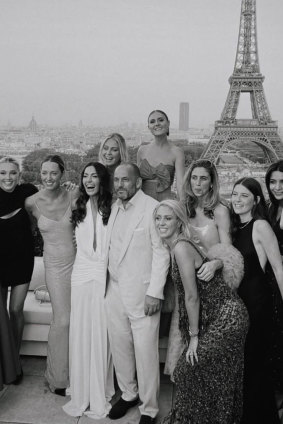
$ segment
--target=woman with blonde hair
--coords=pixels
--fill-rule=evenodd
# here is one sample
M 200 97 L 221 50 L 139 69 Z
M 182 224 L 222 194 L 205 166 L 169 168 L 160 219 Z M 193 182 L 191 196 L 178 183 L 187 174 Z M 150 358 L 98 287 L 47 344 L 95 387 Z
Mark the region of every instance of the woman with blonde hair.
M 99 153 L 99 162 L 103 164 L 107 169 L 110 176 L 110 186 L 113 192 L 113 184 L 114 172 L 118 165 L 122 162 L 128 162 L 128 152 L 126 142 L 124 138 L 121 134 L 117 133 L 112 133 L 101 143 Z
M 229 209 L 221 199 L 219 193 L 219 183 L 217 171 L 213 163 L 207 160 L 200 159 L 192 163 L 184 175 L 183 184 L 184 202 L 187 214 L 187 222 L 188 222 L 192 239 L 205 254 L 214 246 L 214 251 L 210 253 L 212 261 L 204 262 L 198 271 L 198 277 L 204 280 L 209 281 L 214 275 L 216 271 L 224 265 L 224 275 L 227 275 L 228 285 L 235 276 L 232 271 L 234 260 L 238 261 L 238 253 L 231 247 L 230 224 L 230 218 Z M 169 334 L 168 347 L 164 371 L 167 374 L 172 374 L 177 360 L 180 354 L 181 344 L 181 337 L 178 328 L 178 305 L 177 303 L 173 312 L 171 325 Z M 229 255 L 232 259 L 232 263 L 229 263 Z
M 242 394 L 244 343 L 248 327 L 248 315 L 245 306 L 234 290 L 230 288 L 224 280 L 221 271 L 216 271 L 214 277 L 208 282 L 199 277 L 199 270 L 207 260 L 203 252 L 190 236 L 190 230 L 187 225 L 186 210 L 182 204 L 174 200 L 163 200 L 156 208 L 154 214 L 155 224 L 161 238 L 170 250 L 172 259 L 172 272 L 173 280 L 177 290 L 179 313 L 179 327 L 184 348 L 174 371 L 174 379 L 176 386 L 176 398 L 175 405 L 169 415 L 163 422 L 170 424 L 205 423 L 240 424 L 242 409 Z M 242 274 L 243 270 L 239 266 L 238 271 Z

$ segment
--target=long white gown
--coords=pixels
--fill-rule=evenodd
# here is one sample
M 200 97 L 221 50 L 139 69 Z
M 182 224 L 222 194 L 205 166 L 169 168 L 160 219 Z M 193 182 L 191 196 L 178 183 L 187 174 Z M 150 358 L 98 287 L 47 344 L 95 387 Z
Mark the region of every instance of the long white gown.
M 113 367 L 109 347 L 105 312 L 104 307 L 104 296 L 105 284 L 104 265 L 106 228 L 103 224 L 101 215 L 97 212 L 96 225 L 96 252 L 93 248 L 94 229 L 90 201 L 88 201 L 86 219 L 76 227 L 77 253 L 73 269 L 71 281 L 71 307 L 70 330 L 70 388 L 71 400 L 63 408 L 66 413 L 72 416 L 80 416 L 84 414 L 96 419 L 104 418 L 111 408 L 110 401 L 114 393 L 113 374 Z

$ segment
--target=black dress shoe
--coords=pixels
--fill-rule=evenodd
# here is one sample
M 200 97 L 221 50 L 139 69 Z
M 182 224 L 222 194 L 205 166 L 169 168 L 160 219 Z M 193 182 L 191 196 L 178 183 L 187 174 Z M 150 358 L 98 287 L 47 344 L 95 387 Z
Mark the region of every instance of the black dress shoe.
M 20 373 L 12 383 L 14 385 L 19 385 L 21 382 L 23 378 L 23 371 L 22 368 Z
M 154 424 L 155 422 L 155 418 L 153 418 L 147 415 L 141 415 L 141 417 L 139 423 L 140 424 Z
M 114 404 L 109 413 L 109 418 L 112 419 L 118 419 L 124 416 L 129 409 L 137 405 L 139 401 L 139 399 L 138 397 L 135 399 L 131 401 L 126 401 L 121 398 L 123 397 L 121 397 L 116 404 Z
M 66 389 L 64 388 L 55 388 L 54 391 L 55 394 L 62 396 L 66 396 Z

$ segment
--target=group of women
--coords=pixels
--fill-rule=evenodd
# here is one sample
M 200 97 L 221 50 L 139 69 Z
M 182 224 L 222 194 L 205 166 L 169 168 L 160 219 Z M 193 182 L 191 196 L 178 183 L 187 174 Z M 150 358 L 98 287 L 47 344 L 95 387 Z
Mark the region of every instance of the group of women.
M 176 384 L 176 398 L 174 407 L 166 419 L 165 423 L 279 423 L 274 393 L 282 391 L 283 377 L 283 304 L 283 270 L 281 256 L 283 250 L 283 161 L 271 165 L 266 175 L 266 183 L 271 206 L 267 208 L 260 184 L 251 177 L 238 180 L 233 187 L 230 206 L 220 198 L 218 176 L 214 165 L 205 159 L 193 162 L 185 174 L 183 151 L 168 140 L 170 122 L 166 114 L 158 109 L 149 114 L 148 126 L 154 138 L 152 143 L 139 147 L 137 161 L 143 182 L 142 190 L 160 202 L 153 216 L 161 238 L 172 252 L 172 266 L 168 280 L 173 280 L 176 296 L 169 337 L 168 353 L 165 368 Z M 63 408 L 71 416 L 80 416 L 84 413 L 94 418 L 102 418 L 108 414 L 114 390 L 111 354 L 109 350 L 104 309 L 105 241 L 107 225 L 115 195 L 113 191 L 113 176 L 117 165 L 128 160 L 126 144 L 122 135 L 114 133 L 100 145 L 99 162 L 91 162 L 83 167 L 78 188 L 69 191 L 61 184 L 65 166 L 60 156 L 51 154 L 42 161 L 40 173 L 43 187 L 39 192 L 32 184 L 20 184 L 20 171 L 18 163 L 12 158 L 0 159 L 0 229 L 1 233 L 0 258 L 1 269 L 0 278 L 0 385 L 19 382 L 23 375 L 19 360 L 19 350 L 23 328 L 23 306 L 33 268 L 32 225 L 36 222 L 44 240 L 44 260 L 47 285 L 53 309 L 53 317 L 49 333 L 46 378 L 50 391 L 64 396 L 68 387 L 71 399 Z M 5 306 L 10 285 L 9 316 Z M 176 177 L 177 196 L 171 189 Z

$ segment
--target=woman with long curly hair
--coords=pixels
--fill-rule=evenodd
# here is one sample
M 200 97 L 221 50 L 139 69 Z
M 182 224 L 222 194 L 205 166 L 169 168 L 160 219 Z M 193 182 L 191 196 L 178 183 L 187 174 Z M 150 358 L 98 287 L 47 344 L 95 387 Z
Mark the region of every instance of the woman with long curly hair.
M 270 285 L 266 271 L 268 265 L 270 264 L 275 276 L 282 299 L 283 297 L 283 268 L 277 240 L 268 221 L 267 208 L 261 187 L 258 181 L 250 177 L 240 178 L 234 185 L 231 199 L 232 209 L 232 230 L 233 244 L 242 254 L 244 258 L 244 277 L 239 287 L 238 292 L 248 310 L 250 321 L 250 326 L 245 343 L 244 378 L 244 396 L 242 424 L 274 424 L 279 422 L 268 362 L 271 346 L 272 324 L 272 298 Z
M 80 194 L 73 206 L 72 221 L 75 226 L 75 231 L 77 247 L 77 252 L 71 279 L 71 308 L 69 348 L 70 352 L 70 380 L 71 400 L 63 408 L 66 413 L 72 416 L 80 416 L 84 414 L 96 419 L 104 418 L 111 408 L 110 401 L 114 393 L 112 363 L 108 345 L 106 318 L 104 309 L 105 267 L 105 253 L 106 229 L 111 210 L 111 204 L 112 198 L 109 186 L 109 175 L 104 165 L 97 162 L 89 162 L 83 169 L 80 179 Z

